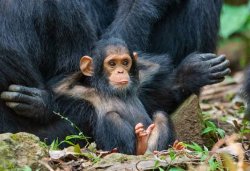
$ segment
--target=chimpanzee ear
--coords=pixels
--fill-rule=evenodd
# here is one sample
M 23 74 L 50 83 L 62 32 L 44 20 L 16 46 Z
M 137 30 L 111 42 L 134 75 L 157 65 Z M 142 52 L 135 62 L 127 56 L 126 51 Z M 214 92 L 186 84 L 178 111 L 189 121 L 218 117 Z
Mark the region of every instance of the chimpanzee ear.
M 87 56 L 83 56 L 80 61 L 80 68 L 82 73 L 86 76 L 92 76 L 93 74 L 93 62 L 91 57 Z
M 134 58 L 137 62 L 138 57 L 138 53 L 137 52 L 133 52 Z

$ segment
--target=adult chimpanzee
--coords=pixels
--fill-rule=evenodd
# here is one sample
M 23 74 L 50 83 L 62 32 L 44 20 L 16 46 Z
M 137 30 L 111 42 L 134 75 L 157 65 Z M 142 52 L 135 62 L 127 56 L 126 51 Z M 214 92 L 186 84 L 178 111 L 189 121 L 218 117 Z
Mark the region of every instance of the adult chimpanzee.
M 80 66 L 82 73 L 76 73 L 62 81 L 55 87 L 55 91 L 59 94 L 70 96 L 83 100 L 94 108 L 88 115 L 97 116 L 92 120 L 93 128 L 93 135 L 98 147 L 104 150 L 110 150 L 117 148 L 121 153 L 136 154 L 143 154 L 147 149 L 154 150 L 161 150 L 166 149 L 167 145 L 173 140 L 173 130 L 165 112 L 159 111 L 155 111 L 149 116 L 146 111 L 138 96 L 138 92 L 140 88 L 139 74 L 136 62 L 137 58 L 137 54 L 128 49 L 127 45 L 122 40 L 112 38 L 107 40 L 103 40 L 98 42 L 93 53 L 93 60 L 91 57 L 87 56 L 82 57 Z M 148 133 L 144 133 L 144 125 L 147 129 Z M 134 132 L 136 131 L 137 138 L 136 139 Z M 154 118 L 154 125 L 153 123 L 151 118 Z M 83 73 L 85 76 L 85 80 L 82 74 Z
M 245 117 L 244 117 L 245 119 L 250 121 L 250 68 L 249 68 L 246 70 L 244 83 L 243 88 L 243 96 L 245 99 L 246 100 L 247 106 L 245 113 Z
M 228 72 L 227 62 L 224 57 L 214 58 L 216 56 L 209 54 L 189 54 L 195 51 L 206 52 L 212 52 L 215 46 L 221 2 L 220 0 L 205 0 L 201 1 L 193 0 L 182 1 L 176 0 L 97 0 L 93 1 L 83 0 L 73 0 L 69 1 L 57 0 L 29 0 L 24 1 L 18 0 L 0 0 L 0 21 L 1 25 L 0 34 L 0 90 L 1 94 L 0 109 L 0 132 L 10 132 L 25 131 L 34 133 L 43 138 L 53 139 L 57 137 L 62 138 L 66 135 L 75 132 L 72 127 L 53 114 L 53 110 L 66 116 L 73 122 L 81 127 L 87 135 L 91 131 L 89 111 L 93 110 L 91 105 L 87 103 L 69 96 L 63 98 L 55 93 L 51 88 L 68 74 L 77 70 L 80 57 L 85 54 L 91 54 L 91 48 L 98 39 L 112 36 L 124 39 L 130 48 L 134 50 L 155 53 L 162 53 L 162 55 L 139 55 L 141 59 L 145 59 L 159 65 L 155 68 L 142 63 L 139 69 L 145 73 L 150 72 L 151 67 L 154 72 L 150 77 L 142 77 L 142 82 L 143 91 L 140 91 L 139 97 L 145 106 L 148 113 L 163 108 L 168 112 L 172 111 L 190 94 L 198 91 L 200 87 L 221 81 Z M 164 88 L 158 83 L 163 79 L 169 86 Z M 175 64 L 164 62 L 163 58 L 171 58 Z M 167 69 L 168 73 L 158 72 Z M 145 101 L 146 97 L 152 101 Z

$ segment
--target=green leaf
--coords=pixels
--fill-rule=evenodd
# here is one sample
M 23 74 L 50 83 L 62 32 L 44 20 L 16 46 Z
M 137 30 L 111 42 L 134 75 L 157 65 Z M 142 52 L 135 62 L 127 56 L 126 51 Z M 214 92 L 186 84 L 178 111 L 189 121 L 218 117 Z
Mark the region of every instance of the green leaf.
M 204 123 L 208 126 L 206 127 L 216 128 L 216 126 L 213 122 L 209 121 L 207 121 Z
M 157 168 L 158 167 L 160 162 L 158 161 L 160 160 L 155 160 L 154 167 L 155 168 Z
M 80 154 L 81 154 L 81 149 L 79 144 L 75 144 L 77 145 L 74 145 L 74 152 Z
M 175 151 L 171 148 L 169 150 L 169 155 L 172 162 L 176 157 Z
M 246 134 L 250 133 L 250 130 L 249 129 L 245 129 L 241 132 L 244 134 Z
M 213 132 L 215 129 L 211 127 L 208 127 L 204 129 L 201 134 L 203 135 L 204 134 L 211 132 Z
M 20 170 L 25 171 L 32 171 L 32 170 L 29 166 L 25 166 Z
M 170 168 L 169 171 L 185 171 L 181 168 L 180 168 L 174 167 L 176 168 Z
M 208 162 L 209 164 L 209 168 L 210 166 L 209 170 L 212 171 L 220 170 L 220 164 L 213 158 L 215 157 L 211 157 Z
M 164 171 L 164 169 L 160 167 L 159 168 L 158 167 L 159 171 Z
M 234 33 L 240 31 L 244 26 L 246 24 L 249 17 L 249 13 L 248 8 L 246 5 L 238 6 L 233 6 L 225 4 L 223 6 L 221 18 L 221 25 L 220 36 L 224 37 L 222 38 L 227 38 Z
M 202 152 L 203 151 L 202 147 L 198 145 L 198 144 L 193 142 L 193 144 L 192 145 L 188 144 L 187 143 L 187 147 L 188 147 L 196 151 L 197 152 Z
M 58 150 L 59 146 L 59 142 L 58 138 L 55 140 L 53 140 L 50 146 L 50 150 Z
M 63 142 L 68 144 L 72 146 L 76 145 L 70 141 L 64 140 Z
M 223 138 L 225 135 L 225 131 L 223 129 L 217 128 L 217 131 L 221 138 Z
M 75 135 L 68 135 L 70 136 L 66 136 L 65 140 L 78 139 L 84 139 L 84 137 L 83 136 Z

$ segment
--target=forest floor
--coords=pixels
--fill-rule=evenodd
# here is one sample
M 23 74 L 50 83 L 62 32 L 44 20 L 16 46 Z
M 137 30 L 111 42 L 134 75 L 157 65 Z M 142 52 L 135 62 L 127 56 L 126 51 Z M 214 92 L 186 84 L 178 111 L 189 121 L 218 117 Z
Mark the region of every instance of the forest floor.
M 155 153 L 150 155 L 138 156 L 132 156 L 116 154 L 115 151 L 108 152 L 96 151 L 94 147 L 81 149 L 76 146 L 70 151 L 81 151 L 83 155 L 77 157 L 74 155 L 67 155 L 59 159 L 54 159 L 51 157 L 44 160 L 45 166 L 50 170 L 161 170 L 172 170 L 176 171 L 187 170 L 228 170 L 232 171 L 245 170 L 250 170 L 250 127 L 249 122 L 243 122 L 244 112 L 245 105 L 241 97 L 241 89 L 243 82 L 243 72 L 237 72 L 228 77 L 221 83 L 204 87 L 202 91 L 199 99 L 205 126 L 203 133 L 212 137 L 213 141 L 209 141 L 210 145 L 208 147 L 196 144 L 187 144 L 180 142 L 175 143 L 172 148 L 165 151 Z
M 244 117 L 245 105 L 243 98 L 242 88 L 244 75 L 242 71 L 233 74 L 233 76 L 227 77 L 222 83 L 206 86 L 202 90 L 200 96 L 200 106 L 204 115 L 207 115 L 208 118 L 213 120 L 217 125 L 219 127 L 226 131 L 228 136 L 236 131 L 234 127 L 236 123 L 241 123 Z

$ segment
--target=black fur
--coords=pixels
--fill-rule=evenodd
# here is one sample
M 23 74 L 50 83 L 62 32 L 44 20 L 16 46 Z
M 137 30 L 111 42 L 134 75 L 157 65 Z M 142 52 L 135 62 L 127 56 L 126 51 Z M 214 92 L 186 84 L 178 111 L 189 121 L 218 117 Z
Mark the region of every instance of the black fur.
M 99 41 L 96 45 L 93 51 L 93 57 L 94 73 L 91 79 L 81 82 L 82 78 L 87 77 L 80 73 L 80 77 L 78 73 L 77 73 L 65 80 L 59 83 L 55 89 L 58 93 L 58 94 L 75 97 L 77 99 L 82 99 L 85 103 L 89 102 L 91 105 L 93 110 L 89 111 L 89 115 L 95 116 L 90 122 L 93 128 L 91 132 L 98 147 L 99 148 L 105 150 L 111 150 L 118 147 L 119 152 L 130 154 L 136 154 L 136 146 L 135 127 L 137 123 L 142 123 L 146 129 L 150 124 L 155 123 L 157 131 L 154 135 L 150 137 L 148 149 L 155 150 L 164 150 L 174 141 L 174 131 L 168 115 L 163 111 L 156 110 L 149 114 L 147 112 L 138 97 L 141 86 L 139 85 L 144 82 L 142 80 L 139 84 L 139 75 L 136 61 L 131 50 L 130 51 L 124 41 L 118 39 L 110 38 L 111 39 Z M 111 48 L 125 48 L 132 59 L 132 65 L 129 71 L 130 82 L 127 88 L 121 89 L 116 89 L 110 84 L 103 65 L 104 61 L 107 56 L 106 51 L 111 46 Z M 74 76 L 78 74 L 78 78 Z
M 90 103 L 68 96 L 62 96 L 53 90 L 55 85 L 70 74 L 79 70 L 79 61 L 81 56 L 91 54 L 94 43 L 103 38 L 116 37 L 125 40 L 130 49 L 144 52 L 140 54 L 139 66 L 141 75 L 149 75 L 140 79 L 141 85 L 139 97 L 149 113 L 162 109 L 167 112 L 172 112 L 187 97 L 194 92 L 198 92 L 201 86 L 214 83 L 220 81 L 226 73 L 227 64 L 223 63 L 225 59 L 219 62 L 214 62 L 212 54 L 208 60 L 204 60 L 200 54 L 189 54 L 195 51 L 202 52 L 212 52 L 215 46 L 218 28 L 221 0 L 189 0 L 185 1 L 175 0 L 161 0 L 157 1 L 143 0 L 72 0 L 68 1 L 60 0 L 0 0 L 0 21 L 1 25 L 0 34 L 0 90 L 1 94 L 0 109 L 0 132 L 12 132 L 25 131 L 33 133 L 43 138 L 47 138 L 51 141 L 57 137 L 61 138 L 76 132 L 69 124 L 52 113 L 54 111 L 67 117 L 82 129 L 86 135 L 91 135 L 93 115 L 90 113 L 93 109 Z M 213 61 L 216 65 L 223 64 L 217 72 L 222 73 L 215 77 L 210 66 Z M 82 82 L 89 82 L 88 78 L 82 78 Z M 186 76 L 186 69 L 192 74 Z M 155 74 L 147 74 L 153 70 Z
M 244 118 L 249 121 L 250 121 L 250 68 L 248 67 L 245 73 L 243 88 L 242 95 L 246 102 L 247 106 L 245 111 L 245 115 Z

